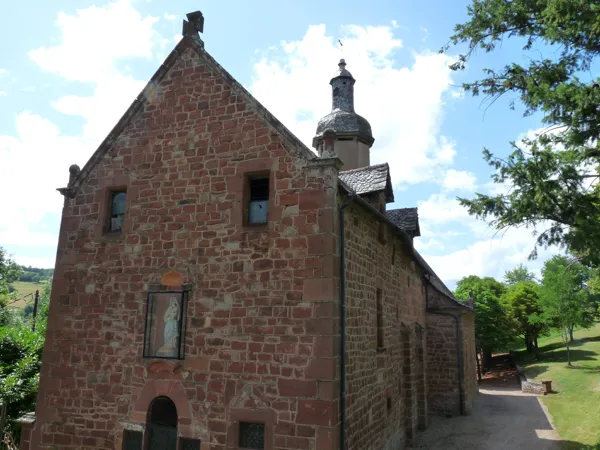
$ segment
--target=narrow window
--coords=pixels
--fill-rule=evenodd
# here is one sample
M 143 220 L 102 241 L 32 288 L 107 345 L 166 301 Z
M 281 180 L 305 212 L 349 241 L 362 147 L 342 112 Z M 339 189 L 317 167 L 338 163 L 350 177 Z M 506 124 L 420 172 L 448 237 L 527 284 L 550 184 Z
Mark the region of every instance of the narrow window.
M 387 399 L 387 408 L 388 414 L 392 409 L 392 400 L 391 396 L 388 396 Z
M 386 224 L 383 223 L 385 222 L 380 222 L 379 225 L 378 234 L 378 238 L 380 242 L 384 245 L 386 244 Z M 379 208 L 379 212 L 383 215 L 385 215 L 385 209 L 386 211 L 385 203 L 380 203 Z M 381 202 L 381 197 L 380 200 Z
M 269 177 L 264 177 L 260 178 L 249 178 L 249 194 L 248 217 L 248 224 L 263 224 L 267 223 L 268 214 L 269 192 Z
M 391 264 L 393 265 L 395 264 L 396 248 L 395 243 L 392 247 L 392 257 Z
M 377 349 L 384 349 L 384 340 L 383 319 L 382 291 L 382 290 L 377 288 Z
M 141 431 L 128 430 L 126 429 L 123 434 L 123 439 L 122 450 L 142 450 L 143 436 Z
M 385 245 L 386 241 L 385 236 L 385 224 L 381 222 L 379 225 L 378 234 L 378 239 L 380 243 Z
M 110 199 L 111 203 L 110 204 L 109 232 L 114 233 L 121 232 L 125 215 L 126 203 L 126 191 L 112 191 Z
M 259 450 L 264 449 L 265 425 L 264 423 L 239 422 L 239 442 L 238 444 L 241 449 L 246 449 Z

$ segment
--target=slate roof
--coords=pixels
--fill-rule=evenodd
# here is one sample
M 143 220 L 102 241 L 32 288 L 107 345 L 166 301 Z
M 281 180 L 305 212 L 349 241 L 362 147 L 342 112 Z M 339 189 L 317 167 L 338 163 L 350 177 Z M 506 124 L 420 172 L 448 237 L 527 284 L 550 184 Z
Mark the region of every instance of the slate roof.
M 358 133 L 368 137 L 372 142 L 372 130 L 368 121 L 354 111 L 354 100 L 353 87 L 355 80 L 352 75 L 346 68 L 345 60 L 341 59 L 338 65 L 338 69 L 329 83 L 332 85 L 334 95 L 332 105 L 332 111 L 319 121 L 316 132 L 316 136 L 322 136 L 327 129 L 331 129 L 337 133 Z
M 420 229 L 418 219 L 418 211 L 416 207 L 412 208 L 404 208 L 389 210 L 386 213 L 392 222 L 407 232 L 413 237 L 420 236 Z
M 336 109 L 319 120 L 317 127 L 316 134 L 317 136 L 321 136 L 327 129 L 331 129 L 338 133 L 361 133 L 371 138 L 372 138 L 372 133 L 370 124 L 365 118 L 352 111 L 345 111 L 340 109 Z
M 389 168 L 387 163 L 377 164 L 361 168 L 344 171 L 339 172 L 339 178 L 351 188 L 356 194 L 361 195 L 384 191 L 385 193 L 386 202 L 393 202 L 394 199 Z

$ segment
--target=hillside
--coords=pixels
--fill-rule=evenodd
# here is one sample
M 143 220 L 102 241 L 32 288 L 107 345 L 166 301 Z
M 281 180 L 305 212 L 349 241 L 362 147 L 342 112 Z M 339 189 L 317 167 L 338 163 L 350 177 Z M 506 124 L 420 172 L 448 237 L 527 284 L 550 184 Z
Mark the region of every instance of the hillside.
M 32 303 L 34 294 L 36 290 L 42 290 L 46 282 L 49 282 L 52 278 L 54 269 L 45 269 L 28 266 L 21 266 L 22 273 L 18 281 L 11 283 L 9 287 L 18 294 L 19 301 L 15 303 L 10 303 L 10 307 L 23 308 L 29 303 Z
M 24 308 L 27 304 L 32 302 L 36 290 L 42 291 L 44 284 L 31 282 L 18 281 L 11 284 L 17 293 L 19 298 L 26 297 L 22 300 L 10 305 L 11 306 L 20 308 Z

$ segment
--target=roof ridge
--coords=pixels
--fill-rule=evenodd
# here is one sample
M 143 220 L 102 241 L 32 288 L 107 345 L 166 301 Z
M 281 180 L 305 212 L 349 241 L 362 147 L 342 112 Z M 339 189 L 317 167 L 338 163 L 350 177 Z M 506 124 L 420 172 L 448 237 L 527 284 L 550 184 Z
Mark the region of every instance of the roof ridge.
M 397 208 L 388 210 L 385 212 L 390 212 L 402 210 L 418 210 L 418 207 L 406 207 L 402 208 Z
M 338 173 L 343 174 L 357 172 L 367 170 L 365 169 L 370 169 L 382 167 L 387 167 L 389 171 L 389 164 L 386 162 L 382 163 L 376 164 L 375 165 L 371 165 L 353 169 L 350 169 L 345 171 L 341 171 Z
M 273 115 L 205 50 L 203 42 L 199 36 L 192 37 L 184 35 L 156 71 L 116 124 L 100 144 L 77 175 L 68 185 L 68 189 L 75 192 L 87 178 L 91 172 L 109 150 L 115 141 L 152 95 L 156 84 L 160 82 L 187 48 L 192 48 L 198 55 L 231 84 L 232 90 L 238 91 L 244 98 L 267 123 L 285 140 L 293 144 L 294 150 L 309 160 L 316 158 L 315 154 L 299 139 Z

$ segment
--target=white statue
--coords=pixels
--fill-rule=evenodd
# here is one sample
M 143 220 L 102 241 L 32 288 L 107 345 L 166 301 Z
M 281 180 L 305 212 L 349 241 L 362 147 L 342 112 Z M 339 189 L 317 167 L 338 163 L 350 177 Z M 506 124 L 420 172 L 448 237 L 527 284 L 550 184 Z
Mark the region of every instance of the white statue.
M 172 356 L 176 356 L 177 352 L 179 333 L 179 325 L 180 311 L 179 304 L 175 296 L 169 297 L 169 305 L 163 316 L 164 324 L 164 344 L 158 351 L 159 355 Z

